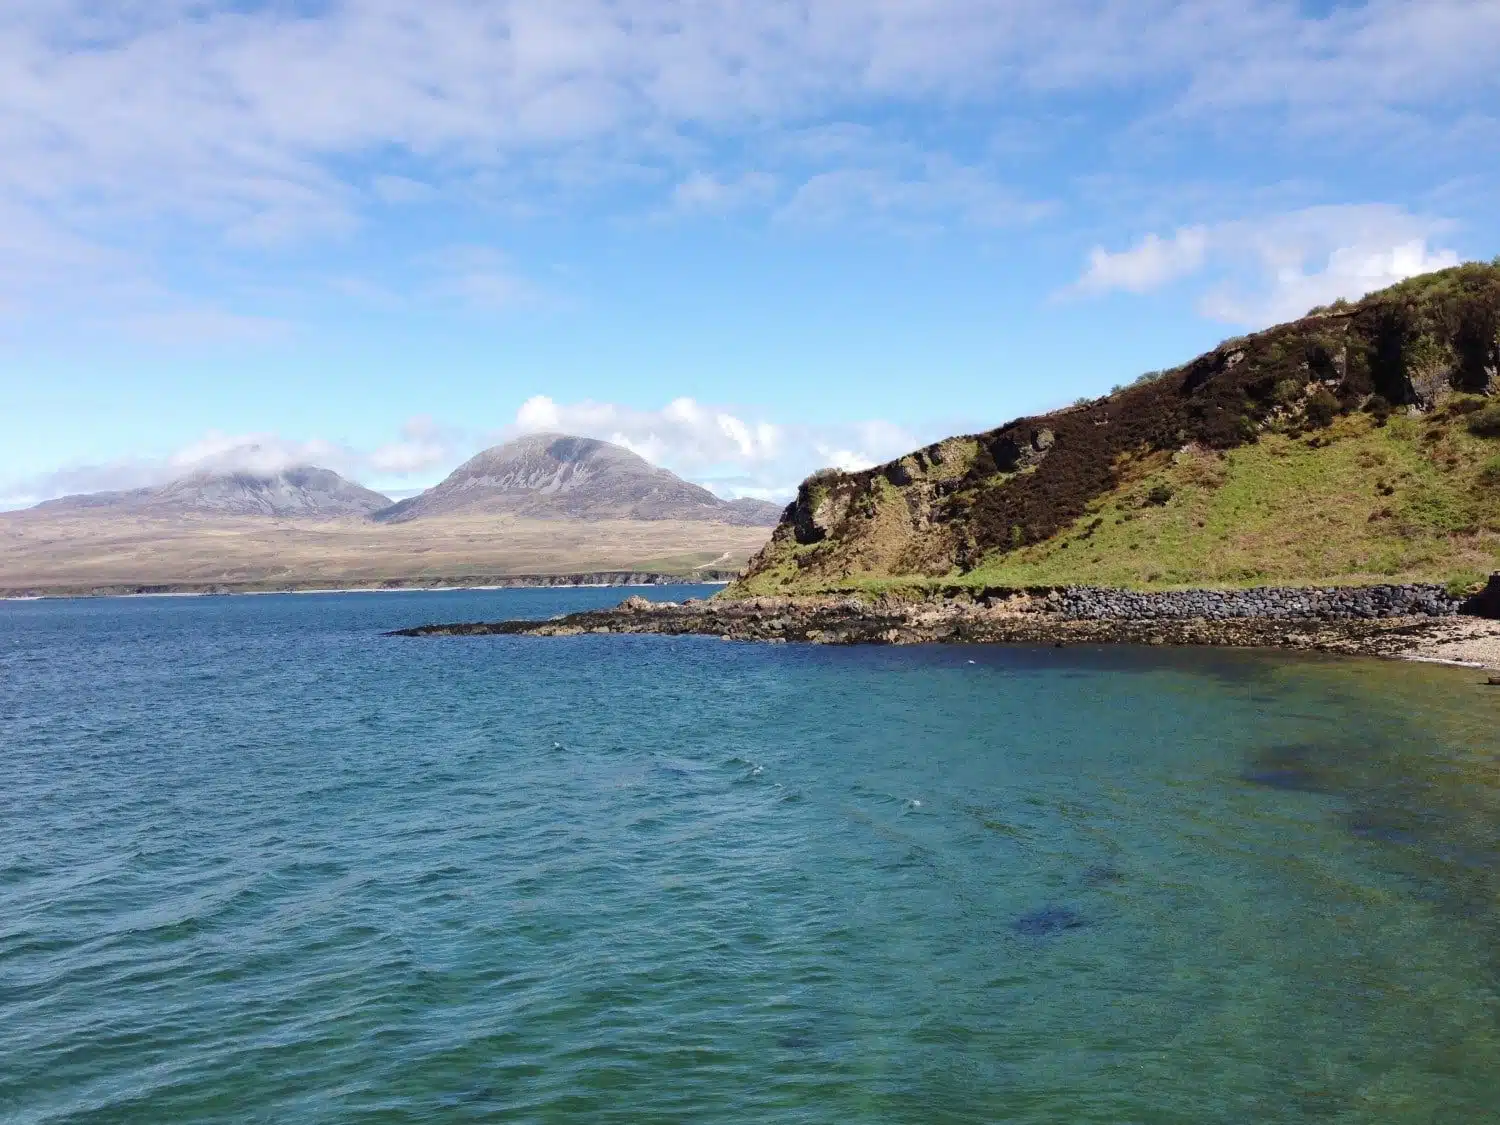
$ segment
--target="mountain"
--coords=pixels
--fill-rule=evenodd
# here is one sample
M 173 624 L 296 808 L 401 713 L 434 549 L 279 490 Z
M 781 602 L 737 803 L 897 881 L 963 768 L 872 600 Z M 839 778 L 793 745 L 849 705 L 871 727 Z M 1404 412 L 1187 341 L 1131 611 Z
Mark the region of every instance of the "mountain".
M 774 526 L 781 514 L 779 506 L 755 500 L 723 501 L 707 490 L 656 467 L 629 450 L 607 442 L 557 434 L 534 434 L 485 450 L 466 462 L 437 486 L 374 515 L 375 520 L 396 523 L 442 515 L 503 514 L 542 519 L 711 521 L 741 526 Z
M 159 487 L 69 496 L 39 504 L 33 511 L 56 513 L 91 511 L 115 512 L 164 517 L 193 514 L 223 516 L 257 515 L 327 519 L 350 516 L 365 516 L 389 507 L 391 499 L 348 480 L 330 470 L 305 465 L 270 474 L 243 472 L 199 472 Z
M 1147 587 L 1440 580 L 1463 586 L 1500 566 L 1500 263 L 1495 265 L 1471 264 L 1415 278 L 1356 302 L 1317 309 L 1298 321 L 1224 343 L 1181 367 L 1148 374 L 1106 396 L 973 435 L 951 438 L 862 473 L 826 471 L 806 480 L 776 531 L 735 589 L 745 595 L 945 583 L 1007 587 L 1078 584 Z

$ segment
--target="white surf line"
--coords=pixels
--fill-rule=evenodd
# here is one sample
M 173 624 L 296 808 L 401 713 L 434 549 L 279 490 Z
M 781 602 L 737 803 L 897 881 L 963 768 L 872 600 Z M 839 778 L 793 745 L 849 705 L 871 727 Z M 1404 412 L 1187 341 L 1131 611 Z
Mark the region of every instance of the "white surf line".
M 1412 654 L 1402 654 L 1398 658 L 1406 661 L 1481 670 L 1490 667 L 1482 662 Z

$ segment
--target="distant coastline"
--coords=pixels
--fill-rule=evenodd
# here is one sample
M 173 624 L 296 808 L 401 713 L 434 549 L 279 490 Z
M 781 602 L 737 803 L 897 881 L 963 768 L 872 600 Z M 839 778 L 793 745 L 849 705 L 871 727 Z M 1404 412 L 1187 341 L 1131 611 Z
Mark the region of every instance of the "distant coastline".
M 619 588 L 685 585 L 722 586 L 733 580 L 736 572 L 707 569 L 690 574 L 632 571 L 605 571 L 550 575 L 494 575 L 385 579 L 363 582 L 344 580 L 293 582 L 256 581 L 240 583 L 223 582 L 131 583 L 84 585 L 36 585 L 0 588 L 0 601 L 21 601 L 124 597 L 173 597 L 277 594 L 430 592 L 542 588 Z

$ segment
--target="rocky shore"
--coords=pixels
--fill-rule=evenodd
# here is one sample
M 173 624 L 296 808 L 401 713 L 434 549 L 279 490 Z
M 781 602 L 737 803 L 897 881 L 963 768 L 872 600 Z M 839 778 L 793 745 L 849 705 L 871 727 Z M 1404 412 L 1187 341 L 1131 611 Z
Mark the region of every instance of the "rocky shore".
M 720 598 L 680 603 L 653 603 L 636 595 L 613 609 L 574 614 L 550 620 L 434 625 L 399 631 L 395 636 L 650 634 L 715 636 L 727 640 L 829 644 L 1015 643 L 1059 645 L 1108 643 L 1269 647 L 1439 660 L 1500 668 L 1500 623 L 1480 615 L 1496 608 L 1500 582 L 1497 575 L 1484 595 L 1459 600 L 1437 585 L 1146 593 L 1080 588 L 1049 590 L 981 590 L 914 601 L 891 597 Z

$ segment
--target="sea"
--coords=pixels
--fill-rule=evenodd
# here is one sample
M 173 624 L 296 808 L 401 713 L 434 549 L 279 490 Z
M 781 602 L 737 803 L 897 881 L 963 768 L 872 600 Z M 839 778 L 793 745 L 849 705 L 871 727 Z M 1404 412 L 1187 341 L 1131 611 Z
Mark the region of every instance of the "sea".
M 642 636 L 391 638 L 384 631 L 428 622 L 540 617 L 616 603 L 627 591 L 598 589 L 113 599 L 0 603 L 0 1122 L 41 1123 L 797 1122 L 1481 1125 L 1500 1121 L 1500 692 L 1471 670 L 1248 651 L 1113 647 L 821 647 Z M 652 587 L 646 597 L 681 600 L 703 591 Z

